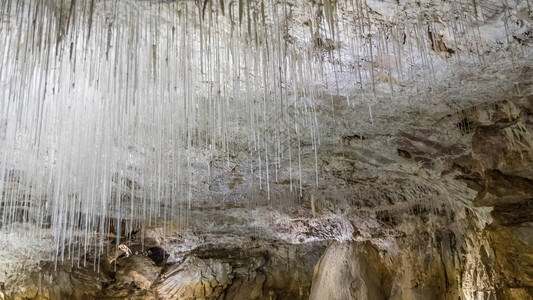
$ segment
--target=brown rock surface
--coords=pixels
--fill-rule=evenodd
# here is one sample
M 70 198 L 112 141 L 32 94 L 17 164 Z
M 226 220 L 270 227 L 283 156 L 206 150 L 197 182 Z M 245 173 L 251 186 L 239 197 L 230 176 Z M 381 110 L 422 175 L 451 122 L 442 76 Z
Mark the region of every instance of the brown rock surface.
M 217 299 L 231 282 L 233 277 L 231 273 L 232 269 L 230 265 L 214 259 L 201 259 L 190 255 L 183 263 L 175 265 L 161 275 L 161 282 L 157 285 L 156 289 L 160 299 Z
M 144 290 L 149 289 L 156 280 L 158 278 L 161 268 L 156 266 L 153 260 L 146 256 L 142 255 L 132 255 L 131 257 L 124 258 L 119 261 L 120 266 L 119 266 L 115 276 L 117 284 L 122 285 L 133 283 L 139 288 Z
M 369 244 L 343 243 L 334 243 L 328 249 L 317 264 L 313 278 L 313 285 L 310 297 L 311 300 L 328 299 L 334 300 L 353 299 L 387 299 L 390 295 L 390 275 L 380 258 L 378 251 Z
M 533 208 L 531 204 L 533 197 L 533 128 L 520 117 L 520 112 L 513 103 L 505 102 L 500 108 L 494 124 L 478 128 L 472 139 L 474 164 L 475 168 L 481 175 L 483 188 L 474 200 L 476 205 L 493 207 L 492 216 L 494 221 L 487 229 L 491 246 L 495 254 L 495 270 L 498 274 L 497 289 L 498 298 L 507 299 L 533 299 Z M 524 113 L 528 113 L 527 106 Z

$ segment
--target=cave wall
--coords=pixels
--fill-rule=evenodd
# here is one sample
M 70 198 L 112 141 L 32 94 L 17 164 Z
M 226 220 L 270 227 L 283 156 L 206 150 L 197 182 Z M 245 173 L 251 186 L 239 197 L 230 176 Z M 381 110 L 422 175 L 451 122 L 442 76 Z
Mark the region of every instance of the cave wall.
M 479 107 L 470 107 L 465 111 L 466 121 L 472 132 L 472 151 L 455 159 L 451 164 L 451 169 L 457 171 L 454 177 L 478 192 L 473 201 L 456 207 L 440 226 L 420 214 L 409 222 L 419 226 L 410 234 L 397 238 L 399 246 L 397 252 L 381 251 L 376 246 L 366 243 L 335 243 L 331 245 L 316 266 L 311 295 L 311 299 L 533 299 L 531 275 L 533 262 L 532 196 L 533 188 L 531 178 L 533 146 L 531 136 L 533 129 L 532 109 L 533 99 L 529 94 L 514 101 L 503 101 Z M 480 216 L 481 208 L 489 208 L 490 213 Z

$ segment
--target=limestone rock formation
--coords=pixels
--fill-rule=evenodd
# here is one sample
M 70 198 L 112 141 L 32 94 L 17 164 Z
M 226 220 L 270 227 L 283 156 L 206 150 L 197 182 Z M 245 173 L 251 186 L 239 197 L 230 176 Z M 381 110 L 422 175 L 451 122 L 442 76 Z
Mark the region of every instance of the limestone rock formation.
M 49 300 L 72 299 L 94 299 L 102 291 L 103 285 L 110 280 L 104 273 L 98 273 L 91 268 L 87 268 L 82 266 L 73 266 L 69 264 L 63 264 L 56 267 L 53 263 L 43 263 L 38 269 L 29 274 L 25 272 L 15 272 L 10 268 L 3 269 L 2 272 L 9 273 L 3 284 L 0 293 L 0 299 L 44 299 Z
M 333 300 L 350 299 L 388 299 L 390 295 L 390 276 L 387 272 L 377 250 L 368 244 L 346 243 L 339 243 L 337 242 L 330 246 L 317 265 L 313 279 L 313 286 L 311 292 L 310 299 L 329 299 Z
M 134 283 L 138 287 L 145 290 L 151 287 L 158 277 L 160 270 L 156 265 L 153 260 L 148 257 L 141 255 L 133 255 L 120 261 L 120 265 L 116 273 L 115 277 L 117 284 L 128 285 L 126 284 Z
M 500 275 L 501 292 L 503 298 L 526 298 L 526 295 L 533 295 L 533 165 L 533 126 L 531 115 L 527 109 L 519 109 L 513 103 L 503 102 L 494 113 L 496 119 L 494 124 L 478 128 L 472 139 L 473 145 L 474 170 L 480 173 L 483 188 L 475 199 L 475 205 L 494 207 L 491 213 L 494 221 L 488 228 L 490 242 L 495 254 L 495 269 Z
M 210 299 L 217 299 L 231 282 L 232 279 L 231 274 L 232 268 L 228 265 L 212 259 L 204 260 L 190 255 L 184 262 L 169 269 L 162 276 L 163 282 L 157 287 L 157 291 L 161 299 L 195 299 L 199 298 Z

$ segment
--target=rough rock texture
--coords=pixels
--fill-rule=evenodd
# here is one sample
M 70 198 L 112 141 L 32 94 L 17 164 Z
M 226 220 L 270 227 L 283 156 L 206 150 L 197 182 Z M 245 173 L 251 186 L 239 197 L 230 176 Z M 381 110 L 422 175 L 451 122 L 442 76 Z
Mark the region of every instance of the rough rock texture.
M 481 224 L 477 224 L 479 216 L 470 208 L 463 206 L 452 215 L 448 215 L 445 209 L 435 214 L 426 210 L 415 211 L 411 217 L 400 218 L 396 216 L 395 226 L 398 231 L 395 239 L 397 246 L 393 249 L 380 247 L 368 242 L 337 242 L 332 244 L 316 266 L 311 295 L 312 299 L 473 299 L 479 298 L 488 299 L 496 295 L 492 260 L 494 255 L 491 251 Z
M 212 259 L 205 260 L 197 258 L 193 256 L 189 256 L 184 262 L 169 269 L 162 276 L 162 282 L 157 288 L 158 295 L 163 299 L 194 299 L 198 298 L 217 299 L 232 280 L 231 272 L 232 270 L 231 266 Z
M 306 299 L 309 292 L 314 265 L 325 248 L 322 243 L 315 243 L 299 245 L 281 244 L 266 245 L 252 242 L 238 247 L 233 246 L 207 245 L 196 250 L 185 258 L 183 262 L 176 262 L 163 272 L 155 288 L 159 297 L 163 299 L 195 299 L 199 298 L 214 299 Z
M 120 262 L 121 266 L 117 272 L 115 277 L 117 284 L 128 284 L 133 283 L 137 286 L 142 289 L 149 289 L 158 277 L 160 270 L 156 265 L 154 261 L 148 257 L 141 255 L 134 255 L 124 259 Z
M 355 242 L 335 243 L 330 246 L 317 265 L 314 276 L 311 299 L 533 299 L 532 283 L 533 249 L 532 205 L 531 156 L 533 148 L 531 137 L 533 124 L 529 108 L 529 97 L 520 97 L 514 102 L 502 101 L 489 106 L 469 108 L 465 114 L 472 138 L 472 152 L 468 153 L 470 147 L 464 147 L 450 163 L 451 169 L 461 170 L 453 176 L 478 192 L 473 201 L 449 203 L 453 206 L 432 212 L 419 207 L 406 216 L 401 217 L 386 215 L 384 223 L 394 223 L 394 229 L 405 232 L 395 237 L 397 246 L 393 251 L 365 243 Z M 401 133 L 397 143 L 405 149 L 398 154 L 407 159 L 439 149 L 447 149 L 436 142 L 418 136 Z M 490 206 L 490 210 L 480 210 L 479 206 Z M 435 156 L 427 155 L 428 161 L 434 161 Z M 430 169 L 435 164 L 423 164 Z M 411 141 L 417 141 L 417 147 Z
M 387 299 L 390 295 L 385 293 L 390 290 L 390 276 L 385 269 L 380 257 L 378 250 L 374 248 L 369 244 L 347 243 L 339 243 L 337 242 L 329 247 L 324 255 L 317 264 L 313 280 L 313 286 L 311 292 L 310 299 L 329 299 L 333 300 L 350 299 Z
M 10 279 L 5 286 L 2 282 L 0 293 L 0 299 L 51 299 L 55 300 L 64 299 L 94 299 L 101 291 L 104 283 L 110 279 L 104 274 L 93 271 L 92 268 L 74 267 L 68 263 L 60 265 L 56 269 L 53 263 L 45 263 L 41 265 L 39 269 L 29 274 L 22 272 L 13 272 L 9 267 L 1 271 L 7 273 Z
M 500 276 L 499 284 L 501 288 L 499 292 L 503 298 L 524 298 L 526 294 L 533 298 L 533 126 L 532 117 L 528 109 L 521 110 L 512 103 L 504 102 L 495 110 L 496 122 L 491 125 L 479 127 L 473 137 L 473 170 L 479 172 L 483 188 L 476 198 L 474 204 L 482 206 L 492 206 L 493 210 L 491 214 L 495 221 L 488 227 L 490 242 L 495 254 L 495 270 Z

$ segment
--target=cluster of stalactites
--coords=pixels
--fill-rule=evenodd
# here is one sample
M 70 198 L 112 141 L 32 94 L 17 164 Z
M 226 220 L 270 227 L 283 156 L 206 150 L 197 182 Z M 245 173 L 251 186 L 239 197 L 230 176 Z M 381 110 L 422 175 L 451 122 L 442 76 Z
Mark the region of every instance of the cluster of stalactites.
M 88 251 L 104 252 L 105 233 L 115 232 L 120 240 L 121 233 L 149 226 L 154 222 L 176 223 L 183 220 L 198 191 L 198 178 L 208 178 L 214 164 L 229 165 L 232 156 L 246 157 L 253 184 L 270 198 L 270 184 L 288 179 L 290 189 L 301 195 L 304 178 L 312 178 L 308 185 L 319 185 L 318 148 L 320 137 L 317 115 L 335 109 L 335 100 L 354 106 L 359 92 L 369 86 L 375 95 L 377 87 L 384 82 L 392 95 L 394 82 L 420 77 L 422 84 L 430 81 L 435 71 L 434 64 L 453 55 L 458 62 L 473 57 L 453 52 L 471 38 L 469 45 L 480 55 L 484 46 L 477 31 L 467 25 L 483 14 L 473 1 L 457 1 L 443 18 L 452 39 L 444 41 L 430 14 L 425 13 L 407 23 L 376 19 L 376 14 L 364 0 L 340 1 L 162 1 L 104 0 L 78 1 L 56 0 L 30 1 L 0 0 L 0 153 L 0 228 L 6 232 L 15 223 L 35 223 L 37 228 L 50 228 L 55 238 L 55 258 L 83 260 Z M 310 174 L 302 174 L 303 159 L 314 160 L 315 168 Z M 283 168 L 290 169 L 282 175 L 277 172 Z M 39 232 L 26 232 L 32 236 L 39 236 Z

